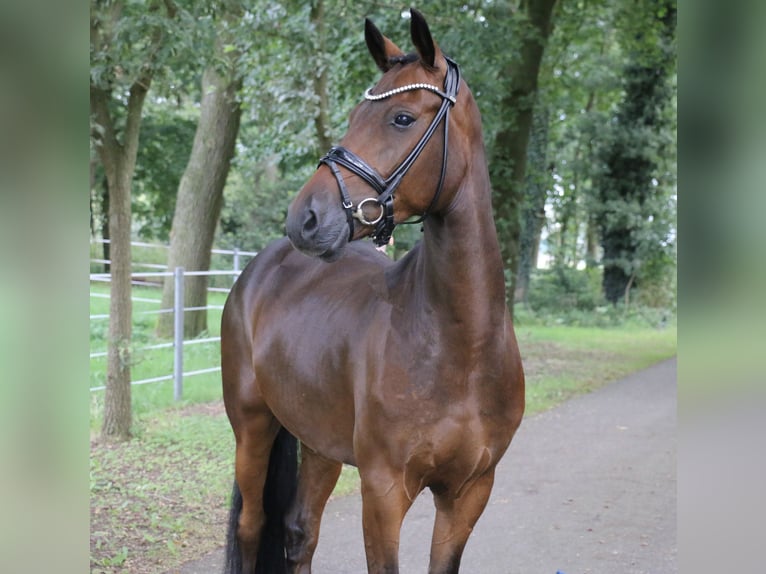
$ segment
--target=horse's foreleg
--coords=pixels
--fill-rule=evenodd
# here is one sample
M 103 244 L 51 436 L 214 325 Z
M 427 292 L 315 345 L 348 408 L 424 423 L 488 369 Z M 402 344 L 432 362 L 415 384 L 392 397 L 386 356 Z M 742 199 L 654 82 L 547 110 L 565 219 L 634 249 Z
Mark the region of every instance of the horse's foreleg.
M 363 528 L 368 574 L 398 574 L 398 552 L 401 526 L 404 517 L 412 502 L 406 493 L 403 474 L 386 469 L 364 471 L 360 468 L 362 483 L 363 517 Z
M 458 572 L 463 551 L 473 527 L 482 513 L 488 501 L 494 480 L 494 468 L 481 476 L 456 499 L 449 497 L 445 494 L 439 495 L 435 494 L 434 499 L 437 510 L 432 540 L 430 557 L 429 574 L 453 574 Z
M 339 477 L 342 467 L 342 463 L 325 458 L 309 449 L 306 445 L 301 445 L 301 462 L 299 470 L 297 493 L 286 520 L 287 556 L 289 571 L 295 574 L 309 574 L 311 570 L 311 562 L 318 540 L 321 516 L 327 501 Z
M 263 413 L 248 419 L 237 431 L 235 471 L 236 480 L 242 495 L 242 507 L 237 532 L 243 573 L 254 573 L 261 534 L 265 521 L 263 503 L 264 487 L 267 475 L 270 453 L 274 439 L 280 427 L 278 423 L 270 413 Z

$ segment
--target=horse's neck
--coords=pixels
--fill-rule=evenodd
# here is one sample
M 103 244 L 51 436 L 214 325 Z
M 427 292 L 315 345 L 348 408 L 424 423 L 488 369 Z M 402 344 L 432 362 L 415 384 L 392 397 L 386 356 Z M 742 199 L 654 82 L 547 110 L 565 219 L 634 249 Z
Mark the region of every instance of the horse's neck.
M 429 307 L 439 318 L 439 322 L 449 330 L 454 330 L 466 344 L 482 345 L 490 338 L 497 336 L 498 329 L 502 329 L 505 321 L 505 289 L 500 250 L 492 214 L 488 175 L 484 158 L 480 157 L 474 162 L 471 173 L 465 178 L 448 213 L 442 217 L 430 218 L 426 223 L 419 267 L 425 299 Z

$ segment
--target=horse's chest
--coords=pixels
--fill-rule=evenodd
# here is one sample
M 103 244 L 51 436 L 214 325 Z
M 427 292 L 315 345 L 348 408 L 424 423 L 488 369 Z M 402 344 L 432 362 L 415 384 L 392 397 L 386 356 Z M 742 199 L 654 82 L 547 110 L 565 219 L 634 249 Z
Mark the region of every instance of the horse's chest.
M 404 478 L 407 491 L 409 495 L 415 494 L 427 486 L 438 492 L 446 492 L 458 498 L 466 486 L 496 463 L 506 445 L 501 443 L 479 418 L 467 420 L 465 416 L 451 416 L 429 425 L 412 429 L 411 439 L 405 443 Z
M 445 427 L 445 421 L 460 421 L 455 428 L 459 429 L 466 425 L 476 428 L 487 426 L 497 426 L 512 408 L 511 375 L 504 366 L 502 357 L 491 360 L 476 361 L 470 366 L 460 366 L 455 363 L 442 360 L 435 361 L 436 365 L 430 364 L 425 360 L 420 363 L 410 363 L 410 367 L 389 366 L 385 376 L 373 381 L 367 389 L 367 397 L 381 418 L 405 426 L 420 429 Z

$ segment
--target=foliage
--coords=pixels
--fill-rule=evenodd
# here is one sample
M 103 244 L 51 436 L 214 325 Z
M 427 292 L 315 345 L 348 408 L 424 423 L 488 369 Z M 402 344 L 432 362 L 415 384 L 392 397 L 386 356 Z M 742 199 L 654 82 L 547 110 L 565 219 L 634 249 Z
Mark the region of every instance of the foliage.
M 173 108 L 169 109 L 156 107 L 144 116 L 133 187 L 132 208 L 138 236 L 145 240 L 154 240 L 167 243 L 174 212 L 176 192 L 190 153 L 196 126 L 195 120 L 179 113 Z
M 558 265 L 574 269 L 585 260 L 592 268 L 600 267 L 599 237 L 606 226 L 629 227 L 634 253 L 624 258 L 610 256 L 610 262 L 638 272 L 633 297 L 648 305 L 674 306 L 675 232 L 675 87 L 672 73 L 665 96 L 672 105 L 662 107 L 656 127 L 630 127 L 624 122 L 627 74 L 655 58 L 662 39 L 654 15 L 643 9 L 655 0 L 627 3 L 615 0 L 569 0 L 560 2 L 554 15 L 554 28 L 544 54 L 535 104 L 543 119 L 544 148 L 528 150 L 526 202 L 544 194 L 545 214 L 541 251 Z M 290 199 L 315 169 L 321 150 L 314 120 L 319 112 L 319 99 L 312 82 L 323 71 L 328 78 L 329 139 L 338 142 L 345 129 L 348 113 L 380 74 L 366 52 L 362 22 L 367 15 L 403 49 L 411 49 L 405 5 L 397 8 L 333 0 L 263 2 L 244 1 L 244 15 L 236 25 L 237 45 L 245 78 L 241 95 L 243 114 L 236 155 L 228 178 L 217 240 L 221 245 L 257 251 L 283 233 L 284 217 Z M 212 56 L 211 43 L 218 2 L 182 4 L 166 32 L 172 40 L 156 59 L 157 73 L 147 105 L 134 187 L 135 231 L 145 238 L 165 239 L 179 175 L 185 167 L 199 100 L 199 75 Z M 527 29 L 523 12 L 510 2 L 438 2 L 426 0 L 419 5 L 443 51 L 457 58 L 482 112 L 486 148 L 492 158 L 496 133 L 510 124 L 501 104 L 508 87 L 507 65 L 520 57 L 519 51 Z M 120 100 L 141 62 L 148 32 L 161 16 L 136 3 L 125 3 L 110 51 L 92 53 L 92 77 L 113 80 L 115 100 Z M 644 202 L 613 200 L 608 194 L 606 149 L 620 147 L 628 154 L 644 154 L 654 168 Z M 418 225 L 396 229 L 397 254 L 412 246 L 420 237 Z M 323 3 L 326 26 L 312 22 L 312 9 Z M 114 2 L 99 2 L 94 9 L 108 14 Z M 531 288 L 548 289 L 546 282 L 536 281 Z M 510 223 L 498 218 L 499 229 Z M 524 217 L 523 226 L 535 220 Z
M 136 236 L 142 240 L 168 243 L 173 215 L 177 189 L 189 156 L 196 127 L 196 121 L 172 108 L 168 109 L 155 105 L 149 105 L 143 119 L 132 189 L 131 206 Z M 93 236 L 100 236 L 96 231 L 101 229 L 107 216 L 102 188 L 105 184 L 105 175 L 101 163 L 96 163 L 93 178 L 94 187 L 91 191 L 91 214 Z
M 233 169 L 228 178 L 218 235 L 217 243 L 226 248 L 236 248 L 253 251 L 260 251 L 271 241 L 284 235 L 284 222 L 291 194 L 307 179 L 308 174 L 306 170 L 301 170 L 293 177 L 278 175 L 278 168 L 273 165 L 256 165 L 252 167 L 238 163 L 238 169 Z
M 621 265 L 629 275 L 635 272 L 633 287 L 640 286 L 643 293 L 665 294 L 642 299 L 653 304 L 672 306 L 675 296 L 667 287 L 672 284 L 675 265 L 675 93 L 672 76 L 662 102 L 655 100 L 647 106 L 645 96 L 624 94 L 631 61 L 646 63 L 657 56 L 659 46 L 672 56 L 673 46 L 659 41 L 659 28 L 645 1 L 630 4 L 605 0 L 597 2 L 562 2 L 556 16 L 556 31 L 551 37 L 540 78 L 537 107 L 541 114 L 550 117 L 547 127 L 548 150 L 546 162 L 534 162 L 536 151 L 530 141 L 527 175 L 527 190 L 547 181 L 546 217 L 542 243 L 545 254 L 557 265 L 574 267 L 584 261 L 591 267 L 599 265 L 605 255 L 597 248 L 606 226 L 596 227 L 607 213 L 610 228 L 626 228 L 634 251 L 622 258 L 607 253 L 607 263 Z M 605 195 L 606 150 L 615 146 L 617 141 L 630 157 L 646 156 L 654 167 L 650 177 L 632 178 L 624 171 L 628 164 L 614 168 L 613 179 L 630 193 L 642 196 L 641 202 L 614 200 Z M 639 102 L 660 113 L 658 122 L 640 128 L 630 128 L 621 117 L 620 106 L 626 102 Z M 535 222 L 533 218 L 524 218 L 525 226 Z M 527 192 L 527 202 L 534 198 Z
M 672 167 L 668 166 L 665 158 L 673 153 L 670 116 L 674 89 L 672 80 L 675 63 L 674 39 L 675 35 L 675 3 L 671 0 L 644 0 L 631 9 L 625 9 L 623 17 L 627 23 L 624 44 L 627 60 L 623 68 L 622 97 L 606 131 L 598 154 L 600 171 L 597 175 L 598 199 L 595 216 L 599 226 L 604 250 L 604 289 L 606 298 L 613 303 L 628 293 L 632 283 L 659 278 L 664 268 L 674 266 L 672 229 L 674 221 L 673 195 L 674 181 Z
M 533 309 L 527 305 L 518 305 L 513 320 L 517 327 L 534 326 L 564 326 L 603 329 L 626 328 L 630 327 L 637 328 L 663 329 L 678 320 L 674 309 L 646 305 L 639 303 L 633 303 L 627 306 L 619 302 L 617 305 L 607 304 L 601 305 L 590 311 L 573 308 L 553 310 L 544 307 Z
M 363 55 L 364 43 L 361 33 L 363 17 L 360 6 L 326 2 L 326 11 L 333 24 L 324 28 L 327 36 L 321 42 L 332 50 L 331 54 L 323 54 L 316 49 L 320 39 L 310 20 L 310 7 L 308 3 L 269 3 L 268 8 L 254 13 L 251 34 L 256 33 L 261 41 L 247 63 L 242 99 L 250 105 L 245 105 L 240 163 L 261 164 L 267 157 L 286 174 L 315 166 L 320 153 L 313 121 L 318 111 L 318 95 L 314 92 L 313 78 L 326 68 L 329 76 L 331 123 L 331 139 L 337 141 L 341 136 L 349 110 L 360 100 L 363 91 L 374 77 L 375 65 Z
M 550 269 L 538 270 L 532 275 L 529 295 L 526 304 L 517 309 L 514 317 L 516 324 L 568 325 L 582 327 L 598 327 L 605 328 L 629 326 L 663 328 L 675 320 L 675 274 L 661 273 L 662 281 L 653 282 L 647 281 L 635 290 L 635 295 L 630 303 L 613 305 L 605 299 L 602 289 L 602 270 L 598 268 L 579 269 L 559 264 Z
M 574 310 L 591 312 L 604 303 L 601 293 L 600 286 L 601 275 L 597 270 L 589 269 L 581 270 L 557 264 L 553 269 L 538 271 L 532 278 L 532 286 L 528 301 L 529 307 L 534 311 L 558 312 Z
M 179 90 L 187 89 L 195 83 L 195 79 L 203 67 L 209 51 L 199 49 L 212 41 L 210 19 L 215 7 L 215 2 L 169 4 L 169 10 L 158 1 L 142 2 L 124 2 L 113 0 L 91 0 L 91 18 L 104 32 L 105 41 L 99 44 L 91 43 L 90 62 L 90 77 L 93 84 L 106 89 L 111 89 L 118 101 L 124 100 L 127 91 L 136 79 L 149 71 L 152 77 L 160 80 L 153 91 L 164 98 L 177 97 Z M 154 44 L 151 40 L 158 33 L 165 35 L 165 41 Z
M 618 65 L 620 58 L 616 37 L 614 8 L 611 2 L 562 2 L 541 78 L 539 98 L 540 107 L 546 110 L 550 119 L 548 129 L 549 155 L 552 159 L 552 169 L 548 207 L 547 235 L 550 254 L 557 264 L 573 266 L 589 256 L 584 238 L 592 205 L 592 180 L 594 176 L 594 146 L 599 140 L 618 95 L 619 86 Z

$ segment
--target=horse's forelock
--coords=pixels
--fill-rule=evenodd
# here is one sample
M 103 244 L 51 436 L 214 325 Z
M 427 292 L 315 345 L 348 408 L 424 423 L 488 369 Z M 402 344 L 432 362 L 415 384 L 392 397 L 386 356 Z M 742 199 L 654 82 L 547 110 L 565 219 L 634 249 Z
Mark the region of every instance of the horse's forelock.
M 419 61 L 420 57 L 417 53 L 409 53 L 409 54 L 394 56 L 389 58 L 388 61 L 389 65 L 392 66 L 399 64 L 405 65 L 411 63 Z

